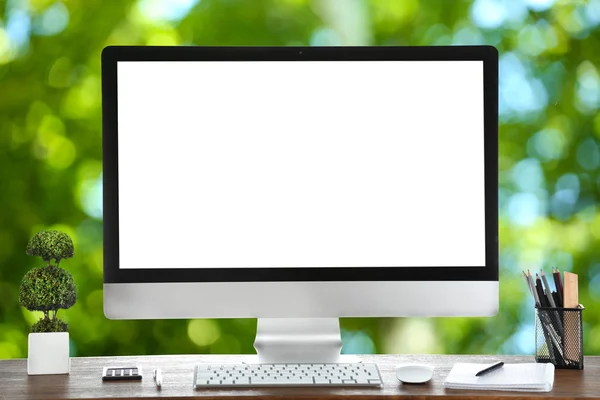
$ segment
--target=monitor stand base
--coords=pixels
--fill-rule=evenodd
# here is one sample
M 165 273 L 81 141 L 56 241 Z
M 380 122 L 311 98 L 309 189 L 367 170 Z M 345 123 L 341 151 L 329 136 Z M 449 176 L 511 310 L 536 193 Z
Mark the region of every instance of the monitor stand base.
M 254 345 L 257 352 L 257 363 L 324 363 L 359 362 L 355 356 L 345 357 L 340 355 L 342 344 L 338 318 L 258 318 L 257 333 Z

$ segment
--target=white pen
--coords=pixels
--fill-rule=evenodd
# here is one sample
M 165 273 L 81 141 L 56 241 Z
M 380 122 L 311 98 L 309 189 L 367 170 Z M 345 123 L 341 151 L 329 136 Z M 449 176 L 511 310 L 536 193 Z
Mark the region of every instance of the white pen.
M 157 388 L 160 389 L 162 385 L 162 374 L 160 369 L 154 369 L 153 374 L 154 372 L 154 378 Z

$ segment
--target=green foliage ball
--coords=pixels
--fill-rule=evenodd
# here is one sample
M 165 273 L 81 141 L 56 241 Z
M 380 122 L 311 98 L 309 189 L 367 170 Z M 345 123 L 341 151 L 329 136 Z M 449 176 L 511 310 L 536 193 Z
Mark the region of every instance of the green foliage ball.
M 34 235 L 29 242 L 27 248 L 26 253 L 31 256 L 39 256 L 45 261 L 56 260 L 57 264 L 62 259 L 73 257 L 74 253 L 74 248 L 72 240 L 66 233 L 55 230 L 49 230 L 45 231 L 41 231 Z
M 62 309 L 67 309 L 74 305 L 76 301 L 76 285 L 70 273 L 62 268 L 52 266 L 48 267 L 41 267 L 32 269 L 23 277 L 20 288 L 19 297 L 20 305 L 31 311 L 46 311 Z
M 40 320 L 33 324 L 31 328 L 31 332 L 36 333 L 62 332 L 68 332 L 68 324 L 63 321 L 59 319 L 54 320 L 52 319 L 46 319 L 42 317 Z

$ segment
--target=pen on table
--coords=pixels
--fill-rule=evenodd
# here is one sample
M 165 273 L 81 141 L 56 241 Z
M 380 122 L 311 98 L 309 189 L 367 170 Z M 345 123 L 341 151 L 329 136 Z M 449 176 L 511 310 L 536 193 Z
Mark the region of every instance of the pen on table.
M 159 389 L 160 389 L 162 385 L 162 374 L 160 369 L 154 369 L 153 374 L 154 372 L 154 379 L 158 390 Z
M 475 376 L 479 377 L 497 369 L 501 368 L 504 364 L 502 361 L 500 361 L 484 369 L 477 372 Z

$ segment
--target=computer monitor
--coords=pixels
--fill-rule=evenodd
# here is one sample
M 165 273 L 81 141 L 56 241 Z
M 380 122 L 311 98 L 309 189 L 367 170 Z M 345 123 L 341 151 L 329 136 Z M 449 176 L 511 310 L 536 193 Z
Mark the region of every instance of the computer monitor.
M 498 309 L 497 135 L 498 113 L 497 50 L 489 46 L 450 47 L 107 47 L 102 54 L 104 237 L 104 313 L 110 319 L 259 318 L 255 346 L 261 360 L 271 362 L 324 362 L 337 360 L 341 349 L 338 317 L 457 316 L 492 316 Z

